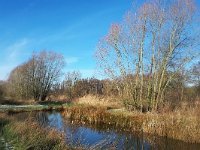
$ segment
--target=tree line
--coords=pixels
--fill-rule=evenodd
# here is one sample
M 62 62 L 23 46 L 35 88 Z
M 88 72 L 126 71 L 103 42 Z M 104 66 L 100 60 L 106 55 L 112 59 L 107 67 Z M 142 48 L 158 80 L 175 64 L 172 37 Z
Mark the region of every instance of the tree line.
M 29 99 L 33 99 L 36 101 L 42 101 L 50 99 L 51 96 L 58 97 L 64 95 L 68 100 L 72 100 L 89 94 L 104 97 L 112 97 L 119 101 L 123 103 L 125 107 L 132 110 L 134 109 L 138 109 L 134 104 L 128 93 L 132 89 L 127 90 L 125 85 L 129 81 L 131 85 L 132 81 L 136 80 L 136 76 L 130 74 L 123 78 L 119 77 L 114 79 L 105 79 L 101 80 L 93 78 L 86 78 L 88 79 L 81 78 L 81 73 L 78 71 L 69 72 L 65 73 L 65 78 L 62 80 L 61 78 L 64 74 L 62 71 L 62 67 L 64 67 L 64 57 L 59 54 L 52 52 L 43 51 L 34 55 L 25 63 L 16 67 L 11 73 L 7 81 L 0 81 L 0 97 L 6 96 L 15 99 L 20 99 L 26 101 Z M 184 72 L 177 74 L 169 84 L 163 98 L 164 100 L 163 104 L 169 103 L 173 106 L 178 106 L 179 102 L 187 101 L 193 103 L 200 97 L 200 60 L 198 63 L 194 64 L 192 68 Z M 150 111 L 147 104 L 143 103 L 142 111 Z M 145 83 L 148 83 L 148 76 L 145 76 L 144 79 Z M 191 86 L 188 86 L 190 82 Z M 53 61 L 54 63 L 50 62 Z
M 199 58 L 200 54 L 199 47 L 199 31 L 197 27 L 198 20 L 196 19 L 197 9 L 194 0 L 172 0 L 168 1 L 154 0 L 150 0 L 137 8 L 133 11 L 130 11 L 126 14 L 122 23 L 113 24 L 110 29 L 109 33 L 101 39 L 97 47 L 95 54 L 98 67 L 106 79 L 101 80 L 93 78 L 85 79 L 81 78 L 80 72 L 76 71 L 65 73 L 65 78 L 61 79 L 64 74 L 62 70 L 65 65 L 63 56 L 54 52 L 42 51 L 38 53 L 33 53 L 29 60 L 13 69 L 10 74 L 8 80 L 0 83 L 0 95 L 8 95 L 15 98 L 22 99 L 33 99 L 36 101 L 45 101 L 49 95 L 66 95 L 69 100 L 89 94 L 108 96 L 113 96 L 124 103 L 125 107 L 142 111 L 144 108 L 150 111 L 157 110 L 166 103 L 174 103 L 187 100 L 194 101 L 199 98 L 200 88 L 200 63 Z

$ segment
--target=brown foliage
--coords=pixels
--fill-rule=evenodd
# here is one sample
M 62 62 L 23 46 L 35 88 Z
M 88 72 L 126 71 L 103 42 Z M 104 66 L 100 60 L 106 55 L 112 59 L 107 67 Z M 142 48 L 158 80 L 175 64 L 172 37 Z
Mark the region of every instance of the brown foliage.
M 30 59 L 25 63 L 21 65 L 16 67 L 11 73 L 8 80 L 9 84 L 9 90 L 10 96 L 12 96 L 16 98 L 27 99 L 34 99 L 37 101 L 44 101 L 50 92 L 50 91 L 52 87 L 58 80 L 62 73 L 62 69 L 64 65 L 64 59 L 62 55 L 52 52 L 43 51 L 39 53 L 34 53 Z

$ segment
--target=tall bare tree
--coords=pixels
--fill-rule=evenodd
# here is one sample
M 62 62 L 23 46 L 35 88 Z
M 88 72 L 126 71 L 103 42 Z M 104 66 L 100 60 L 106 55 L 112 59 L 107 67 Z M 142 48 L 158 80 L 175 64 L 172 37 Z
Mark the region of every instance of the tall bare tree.
M 73 93 L 74 87 L 77 81 L 79 81 L 81 78 L 81 73 L 78 71 L 74 71 L 70 72 L 67 72 L 65 76 L 65 79 L 64 84 L 66 93 L 69 99 L 72 99 L 73 97 Z
M 192 79 L 193 83 L 196 88 L 197 92 L 197 96 L 200 97 L 200 60 L 198 63 L 193 66 L 192 71 Z
M 15 68 L 11 73 L 9 78 L 10 88 L 14 96 L 18 96 L 22 98 L 33 98 L 37 101 L 44 101 L 48 95 L 52 87 L 59 79 L 59 78 L 62 74 L 62 69 L 64 66 L 64 59 L 62 55 L 52 52 L 43 51 L 39 53 L 34 53 L 30 59 L 25 63 Z
M 142 110 L 145 104 L 150 110 L 158 108 L 158 105 L 163 103 L 165 92 L 169 84 L 176 76 L 195 56 L 195 54 L 199 51 L 193 47 L 196 46 L 196 36 L 200 33 L 195 28 L 196 23 L 194 18 L 195 14 L 195 3 L 191 0 L 172 0 L 168 1 L 154 0 L 146 2 L 134 12 L 128 12 L 122 24 L 116 24 L 112 25 L 109 33 L 100 41 L 96 52 L 97 62 L 99 66 L 103 69 L 107 76 L 115 80 L 119 91 L 121 91 L 121 96 L 129 99 L 129 102 L 133 107 Z

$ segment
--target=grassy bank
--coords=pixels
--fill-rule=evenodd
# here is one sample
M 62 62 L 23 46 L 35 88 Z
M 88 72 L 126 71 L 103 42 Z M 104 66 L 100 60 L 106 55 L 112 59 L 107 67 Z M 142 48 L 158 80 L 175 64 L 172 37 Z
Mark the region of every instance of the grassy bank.
M 71 121 L 80 123 L 85 124 L 108 126 L 124 132 L 135 132 L 144 134 L 149 135 L 153 135 L 165 137 L 180 140 L 185 142 L 196 143 L 200 143 L 200 121 L 199 117 L 200 111 L 197 107 L 188 108 L 190 107 L 180 108 L 179 110 L 163 112 L 162 113 L 154 112 L 143 113 L 137 112 L 130 112 L 123 108 L 121 104 L 114 101 L 106 101 L 106 99 L 102 99 L 98 101 L 93 97 L 85 97 L 80 100 L 75 102 L 73 105 L 65 103 L 49 102 L 42 103 L 38 105 L 28 105 L 31 107 L 17 106 L 12 106 L 8 109 L 3 110 L 10 111 L 15 111 L 19 112 L 23 111 L 44 110 L 50 110 L 54 109 L 59 110 L 63 110 L 64 117 L 71 118 Z M 14 128 L 21 125 L 25 127 L 26 125 L 29 130 L 32 121 L 21 122 L 13 121 L 5 126 L 5 131 L 13 130 L 12 133 L 19 132 Z M 32 126 L 35 127 L 35 125 Z
M 19 121 L 15 118 L 7 115 L 1 112 L 0 117 L 0 137 L 4 139 L 5 143 L 16 150 L 63 150 L 84 149 L 80 147 L 72 147 L 68 145 L 66 145 L 65 141 L 65 137 L 66 138 L 64 134 L 54 129 L 45 127 L 47 128 L 42 127 L 36 122 L 31 118 L 28 119 L 24 121 Z
M 200 119 L 196 116 L 192 116 L 193 113 L 191 111 L 187 113 L 182 114 L 181 112 L 165 113 L 161 114 L 157 113 L 146 113 L 146 114 L 135 112 L 130 112 L 120 109 L 112 109 L 108 110 L 107 107 L 102 107 L 83 105 L 75 105 L 77 106 L 67 107 L 64 113 L 64 116 L 71 118 L 72 121 L 76 121 L 83 124 L 92 124 L 107 125 L 115 127 L 123 131 L 132 132 L 136 132 L 148 134 L 161 136 L 175 139 L 180 140 L 187 142 L 194 143 L 200 143 Z
M 57 131 L 51 129 L 45 128 L 40 127 L 37 123 L 29 119 L 23 122 L 17 120 L 4 114 L 1 114 L 0 121 L 1 119 L 1 135 L 7 143 L 8 143 L 14 147 L 14 149 L 19 150 L 31 149 L 42 150 L 50 150 L 67 149 L 67 147 L 65 144 L 64 138 L 62 134 L 57 132 Z
M 57 103 L 53 102 L 55 103 L 45 103 L 30 105 L 1 105 L 0 108 L 0 112 L 18 112 L 33 111 L 51 110 L 63 110 L 71 104 L 65 103 Z

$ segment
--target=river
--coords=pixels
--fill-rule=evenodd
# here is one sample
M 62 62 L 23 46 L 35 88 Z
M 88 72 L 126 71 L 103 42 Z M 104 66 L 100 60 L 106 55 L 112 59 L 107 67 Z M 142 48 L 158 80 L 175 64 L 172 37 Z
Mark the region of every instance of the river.
M 200 150 L 200 144 L 193 144 L 187 143 L 177 140 L 169 139 L 169 138 L 153 136 L 148 136 L 141 134 L 123 132 L 120 130 L 107 126 L 95 125 L 97 126 L 79 124 L 74 122 L 74 121 L 62 116 L 62 113 L 54 111 L 50 112 L 38 111 L 39 112 L 25 113 L 10 114 L 23 121 L 25 119 L 29 117 L 34 117 L 39 124 L 44 127 L 55 128 L 58 132 L 62 132 L 64 135 L 66 143 L 71 146 L 79 146 L 83 147 L 87 149 L 111 149 L 109 148 L 120 150 L 151 150 L 156 149 L 161 150 L 159 149 L 168 150 Z

